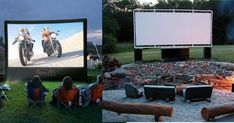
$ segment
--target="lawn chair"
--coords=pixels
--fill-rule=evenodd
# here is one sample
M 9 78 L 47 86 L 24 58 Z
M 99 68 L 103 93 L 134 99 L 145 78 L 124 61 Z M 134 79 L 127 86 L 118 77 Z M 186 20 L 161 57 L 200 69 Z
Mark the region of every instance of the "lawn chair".
M 30 88 L 30 83 L 32 82 L 28 82 L 27 91 L 27 107 L 30 108 L 37 107 L 41 107 L 43 105 L 44 101 L 44 97 L 42 89 L 42 87 L 35 88 L 31 87 Z
M 78 102 L 79 106 L 86 107 L 90 104 L 91 98 L 91 89 L 90 91 L 89 87 L 84 87 L 80 89 L 80 93 L 79 94 L 81 95 L 78 95 L 79 99 Z
M 7 96 L 7 91 L 9 91 L 11 89 L 9 85 L 7 84 L 3 84 L 5 85 L 0 85 L 0 97 L 1 99 L 4 98 L 8 101 L 9 100 Z
M 91 98 L 90 96 L 90 102 L 93 104 L 100 104 L 102 100 L 102 76 L 100 75 L 97 76 L 97 81 L 94 83 L 89 84 L 88 88 L 89 88 L 91 95 L 90 94 Z
M 38 75 L 37 75 L 33 76 L 33 77 L 31 81 L 27 81 L 27 89 L 26 87 L 27 93 L 27 106 L 28 108 L 33 107 L 41 107 L 44 103 L 46 94 L 47 94 L 48 91 L 49 90 L 44 87 L 40 78 Z
M 61 87 L 57 89 L 57 106 L 58 108 L 62 107 L 66 109 L 70 109 L 75 106 L 77 106 L 78 99 L 76 98 L 79 96 L 77 96 L 79 93 L 79 89 L 75 86 L 73 85 L 71 89 L 67 90 L 62 86 Z

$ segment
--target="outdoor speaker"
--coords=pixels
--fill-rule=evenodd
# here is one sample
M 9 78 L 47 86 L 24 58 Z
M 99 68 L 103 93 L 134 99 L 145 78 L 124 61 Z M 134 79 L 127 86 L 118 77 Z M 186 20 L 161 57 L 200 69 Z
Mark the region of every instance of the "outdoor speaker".
M 135 62 L 142 62 L 142 49 L 134 49 L 134 58 Z
M 211 59 L 211 47 L 205 47 L 204 50 L 204 58 L 207 59 Z

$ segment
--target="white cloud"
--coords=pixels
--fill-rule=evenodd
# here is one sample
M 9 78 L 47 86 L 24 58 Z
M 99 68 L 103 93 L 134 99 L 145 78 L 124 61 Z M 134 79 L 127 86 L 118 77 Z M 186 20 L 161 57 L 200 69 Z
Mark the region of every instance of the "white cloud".
M 102 30 L 100 29 L 96 30 L 93 30 L 89 31 L 87 36 L 88 40 L 89 41 L 99 45 L 102 45 Z
M 150 3 L 157 4 L 158 2 L 158 0 L 137 0 L 141 3 L 147 3 L 152 2 Z

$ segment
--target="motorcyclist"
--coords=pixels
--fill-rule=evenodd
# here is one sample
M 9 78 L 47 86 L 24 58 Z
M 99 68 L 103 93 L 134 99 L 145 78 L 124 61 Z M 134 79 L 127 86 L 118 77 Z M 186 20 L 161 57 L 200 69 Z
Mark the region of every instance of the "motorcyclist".
M 25 39 L 26 42 L 27 40 L 27 43 L 29 46 L 31 52 L 33 55 L 33 42 L 36 40 L 33 40 L 27 28 L 22 28 L 20 31 L 19 36 L 16 37 L 15 41 L 11 44 L 13 45 L 17 42 L 20 35 L 21 37 L 22 35 Z
M 42 33 L 42 43 L 43 51 L 46 52 L 46 48 L 49 41 L 50 40 L 49 37 L 53 32 L 49 31 L 49 29 L 50 28 L 47 27 L 43 28 Z

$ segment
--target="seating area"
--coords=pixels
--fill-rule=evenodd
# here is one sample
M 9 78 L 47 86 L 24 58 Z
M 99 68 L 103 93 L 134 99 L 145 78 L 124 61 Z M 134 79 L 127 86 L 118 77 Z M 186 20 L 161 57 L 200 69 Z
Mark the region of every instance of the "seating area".
M 25 118 L 27 118 L 27 122 L 34 122 L 38 123 L 45 122 L 56 122 L 60 123 L 73 122 L 83 122 L 87 121 L 87 116 L 92 117 L 89 122 L 94 122 L 101 121 L 101 117 L 97 117 L 101 112 L 101 107 L 98 105 L 93 105 L 97 102 L 91 103 L 91 99 L 99 100 L 99 104 L 101 99 L 96 98 L 103 98 L 99 96 L 101 95 L 96 96 L 97 90 L 98 90 L 100 94 L 100 87 L 102 83 L 100 77 L 95 80 L 95 78 L 92 79 L 90 84 L 85 81 L 73 81 L 73 85 L 79 90 L 90 90 L 89 96 L 89 102 L 84 106 L 83 102 L 88 102 L 83 100 L 85 99 L 79 98 L 82 100 L 79 106 L 75 106 L 67 108 L 63 106 L 58 107 L 57 105 L 50 105 L 50 101 L 51 101 L 54 94 L 55 94 L 53 90 L 62 86 L 64 81 L 47 81 L 43 79 L 39 79 L 36 75 L 31 78 L 25 81 L 16 81 L 4 83 L 1 84 L 0 87 L 4 92 L 0 94 L 1 97 L 0 102 L 0 111 L 2 119 L 0 120 L 3 122 L 25 122 Z M 77 100 L 83 93 L 77 92 Z M 42 117 L 39 120 L 38 116 Z M 99 89 L 96 88 L 98 84 Z M 22 117 L 23 115 L 28 117 Z M 69 97 L 68 95 L 64 97 Z M 91 85 L 95 85 L 91 87 Z M 101 91 L 102 93 L 102 88 Z
M 85 88 L 78 88 L 75 84 L 74 86 L 73 81 L 71 77 L 68 76 L 64 77 L 62 84 L 60 87 L 54 89 L 53 92 L 52 101 L 49 103 L 57 105 L 57 107 L 63 107 L 66 109 L 71 109 L 71 107 L 78 107 L 80 106 L 85 107 L 89 105 L 91 103 L 95 104 L 100 103 L 100 102 L 102 99 L 102 90 L 101 86 L 102 82 L 101 76 L 98 76 L 96 82 L 92 83 Z M 97 101 L 98 100 L 100 101 Z
M 210 102 L 211 101 L 212 91 L 213 87 L 210 85 L 191 85 L 180 87 L 171 86 L 159 85 L 144 85 L 143 89 L 144 91 L 144 96 L 146 99 L 147 100 L 162 99 L 168 102 L 171 102 L 175 100 L 176 99 L 176 95 L 181 96 L 183 96 L 185 101 L 190 103 L 190 102 L 194 101 L 198 101 L 207 100 Z M 143 92 L 138 90 L 133 84 L 129 83 L 125 83 L 123 87 L 124 87 L 125 93 L 127 98 L 139 98 L 143 96 Z M 182 94 L 177 92 L 182 91 Z
M 194 121 L 201 122 L 205 121 L 201 115 L 201 110 L 205 107 L 215 106 L 221 104 L 229 103 L 233 102 L 234 97 L 233 93 L 221 91 L 216 89 L 212 89 L 212 91 L 211 102 L 201 99 L 196 100 L 198 99 L 192 100 L 191 104 L 185 101 L 184 102 L 185 97 L 181 95 L 176 94 L 175 99 L 173 103 L 169 103 L 164 100 L 158 99 L 151 99 L 149 102 L 144 96 L 139 98 L 126 98 L 125 90 L 123 89 L 116 89 L 114 90 L 104 90 L 103 95 L 105 100 L 117 103 L 124 104 L 149 104 L 156 105 L 158 104 L 164 106 L 172 106 L 174 110 L 173 112 L 173 116 L 171 117 L 162 117 L 165 119 L 162 121 L 171 122 L 177 122 L 181 121 L 186 122 Z M 104 116 L 105 122 L 110 122 L 121 119 L 121 121 L 138 122 L 150 121 L 153 122 L 154 120 L 152 116 L 150 116 L 138 113 L 138 115 L 137 115 L 130 113 L 124 113 L 120 115 L 110 110 L 104 110 L 105 118 Z M 229 112 L 230 111 L 228 107 L 227 110 L 223 112 L 222 110 L 223 115 L 224 114 L 229 114 L 227 115 L 228 116 L 224 115 L 215 116 L 215 121 L 230 121 L 230 117 L 233 116 L 233 112 L 231 115 Z M 136 89 L 138 89 L 138 91 L 144 91 L 144 87 L 141 87 Z M 208 116 L 214 116 L 209 113 L 208 113 Z M 213 113 L 213 109 L 208 109 L 212 111 Z M 229 120 L 226 119 L 227 116 Z M 129 107 L 124 107 L 127 108 Z M 218 108 L 221 109 L 223 108 Z M 113 118 L 115 119 L 110 119 Z
M 81 88 L 74 84 L 72 78 L 68 76 L 66 76 L 62 81 L 61 85 L 57 87 L 52 90 L 52 99 L 49 104 L 56 106 L 58 108 L 70 109 L 74 107 L 81 107 L 79 106 L 85 107 L 92 103 L 93 104 L 99 104 L 102 99 L 102 77 L 100 76 L 97 77 L 97 81 L 86 86 Z M 47 93 L 50 91 L 44 86 L 42 81 L 38 75 L 36 75 L 32 77 L 32 79 L 26 82 L 26 86 L 25 90 L 27 94 L 27 106 L 28 108 L 35 107 L 42 107 L 45 102 Z
M 49 90 L 45 98 L 44 105 L 41 106 L 43 107 L 35 106 L 32 108 L 27 109 L 27 91 L 23 89 L 25 89 L 25 84 L 23 81 L 15 82 L 7 83 L 10 86 L 11 90 L 9 90 L 6 94 L 8 99 L 7 101 L 4 97 L 2 100 L 3 105 L 2 110 L 0 109 L 0 113 L 2 118 L 1 121 L 3 123 L 11 123 L 18 122 L 25 123 L 35 122 L 33 123 L 52 122 L 62 123 L 73 122 L 83 122 L 87 121 L 87 116 L 92 117 L 89 122 L 94 122 L 101 121 L 101 117 L 96 117 L 100 115 L 101 111 L 101 107 L 99 106 L 95 106 L 90 104 L 85 107 L 75 107 L 68 110 L 61 107 L 59 108 L 56 106 L 50 105 L 49 103 L 53 94 L 52 91 L 55 88 L 61 86 L 61 81 L 43 81 L 43 85 Z M 78 88 L 82 88 L 88 86 L 84 81 L 74 82 L 74 83 Z M 28 116 L 26 117 L 22 117 L 23 115 Z M 39 115 L 42 118 L 38 118 Z M 0 108 L 1 108 L 1 102 L 0 104 Z M 62 118 L 59 117 L 64 117 Z
M 52 100 L 50 103 L 50 104 L 54 104 L 58 106 L 59 107 L 61 105 L 67 109 L 69 109 L 72 105 L 77 106 L 77 95 L 79 91 L 79 90 L 73 83 L 73 81 L 71 77 L 67 76 L 63 79 L 61 86 L 56 88 L 52 91 Z M 49 90 L 44 86 L 42 81 L 38 75 L 34 75 L 31 80 L 26 82 L 27 101 L 27 106 L 28 108 L 33 107 L 42 107 L 45 101 L 45 98 Z
M 105 122 L 121 121 L 138 122 L 153 121 L 152 117 L 148 115 L 154 111 L 144 112 L 146 105 L 154 105 L 169 106 L 173 107 L 173 117 L 165 117 L 165 122 L 177 122 L 184 121 L 182 122 L 200 121 L 198 122 L 209 121 L 219 121 L 233 121 L 233 113 L 233 108 L 227 108 L 229 107 L 233 107 L 234 94 L 230 90 L 232 82 L 230 78 L 227 78 L 228 74 L 226 71 L 225 75 L 218 73 L 218 74 L 211 71 L 211 74 L 202 72 L 201 68 L 203 68 L 203 62 L 182 62 L 175 65 L 172 63 L 152 63 L 132 64 L 124 66 L 126 75 L 117 77 L 116 81 L 108 81 L 115 77 L 106 78 L 106 83 L 118 85 L 116 86 L 104 89 L 103 93 L 106 101 L 103 113 L 103 118 Z M 177 71 L 191 66 L 195 67 L 188 70 L 183 70 L 187 72 Z M 199 79 L 204 76 L 204 79 Z M 162 110 L 163 112 L 167 110 Z M 204 62 L 205 66 L 206 62 Z M 199 71 L 195 70 L 199 69 Z

